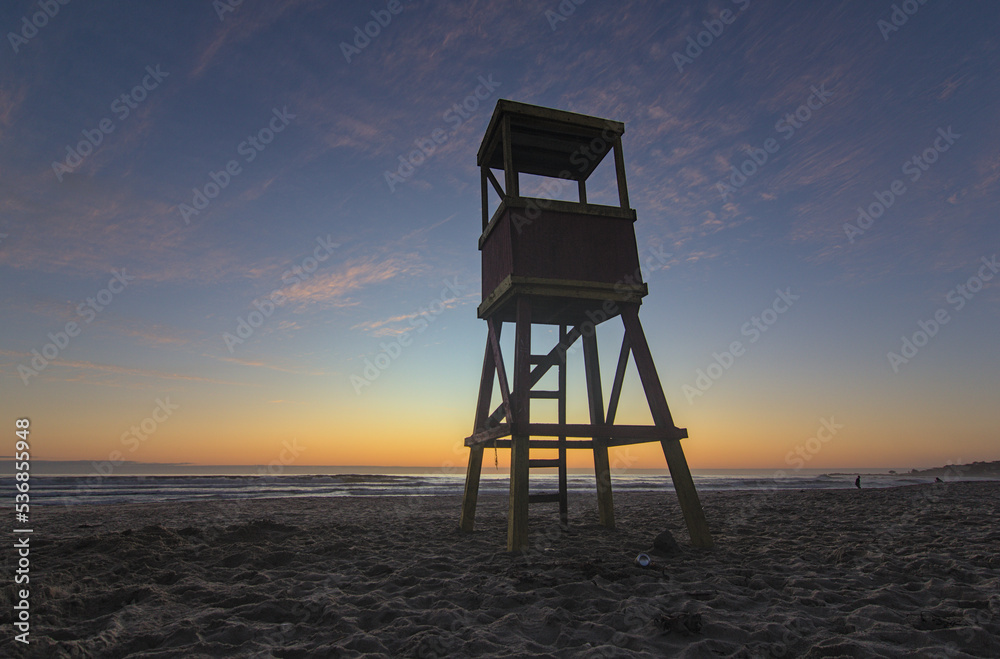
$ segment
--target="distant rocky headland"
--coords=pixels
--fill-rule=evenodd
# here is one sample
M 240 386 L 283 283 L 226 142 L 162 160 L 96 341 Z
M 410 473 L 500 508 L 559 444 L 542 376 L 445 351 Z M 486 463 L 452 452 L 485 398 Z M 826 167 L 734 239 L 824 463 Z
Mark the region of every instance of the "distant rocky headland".
M 950 465 L 921 470 L 913 469 L 908 473 L 911 475 L 930 476 L 941 477 L 948 476 L 952 478 L 973 477 L 996 477 L 1000 476 L 1000 460 L 989 462 L 974 462 L 970 464 L 958 465 Z

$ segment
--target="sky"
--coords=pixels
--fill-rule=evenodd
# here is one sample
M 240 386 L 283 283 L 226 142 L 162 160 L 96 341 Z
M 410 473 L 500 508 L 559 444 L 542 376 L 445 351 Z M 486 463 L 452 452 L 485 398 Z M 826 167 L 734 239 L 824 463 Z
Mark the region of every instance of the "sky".
M 706 2 L 534 2 L 235 0 L 130 3 L 5 1 L 0 12 L 0 299 L 0 382 L 4 420 L 13 441 L 14 419 L 30 418 L 32 459 L 217 464 L 421 466 L 460 474 L 466 463 L 487 328 L 475 313 L 481 299 L 478 147 L 497 100 L 503 98 L 622 121 L 624 157 L 640 258 L 649 291 L 639 312 L 676 424 L 689 430 L 683 446 L 692 469 L 910 468 L 999 458 L 1000 182 L 1000 3 L 852 1 L 832 3 L 717 0 Z M 617 470 L 665 467 L 658 444 L 613 450 Z M 631 364 L 618 421 L 644 424 L 651 418 Z M 587 421 L 581 354 L 569 355 L 570 421 Z M 617 318 L 597 329 L 607 392 L 622 331 Z M 605 162 L 587 189 L 592 203 L 615 198 Z M 533 421 L 554 420 L 540 400 Z M 534 340 L 551 342 L 551 331 L 539 327 Z M 580 450 L 569 465 L 593 464 Z M 521 193 L 539 188 L 525 176 Z

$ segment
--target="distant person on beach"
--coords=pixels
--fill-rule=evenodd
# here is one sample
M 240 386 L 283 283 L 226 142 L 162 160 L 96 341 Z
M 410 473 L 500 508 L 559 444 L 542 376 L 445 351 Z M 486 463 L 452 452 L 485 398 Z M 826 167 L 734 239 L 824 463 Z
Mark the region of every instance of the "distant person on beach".
M 860 475 L 857 475 L 855 482 L 855 486 L 859 489 L 861 489 L 861 482 Z

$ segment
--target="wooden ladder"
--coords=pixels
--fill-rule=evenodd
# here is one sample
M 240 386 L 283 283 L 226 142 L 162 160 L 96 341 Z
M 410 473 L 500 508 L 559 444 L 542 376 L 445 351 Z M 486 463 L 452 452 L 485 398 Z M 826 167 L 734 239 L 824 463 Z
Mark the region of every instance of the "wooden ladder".
M 549 459 L 545 458 L 533 458 L 529 455 L 528 468 L 558 468 L 558 492 L 528 494 L 528 504 L 545 503 L 559 503 L 560 524 L 564 528 L 568 527 L 567 445 L 567 436 L 558 436 L 558 457 Z M 558 408 L 558 424 L 567 424 L 567 373 L 564 355 L 551 353 L 544 355 L 530 355 L 530 365 L 546 365 L 557 368 L 557 390 L 529 390 L 529 398 L 534 399 L 556 400 Z M 567 342 L 568 330 L 566 326 L 559 325 L 559 344 L 564 346 Z

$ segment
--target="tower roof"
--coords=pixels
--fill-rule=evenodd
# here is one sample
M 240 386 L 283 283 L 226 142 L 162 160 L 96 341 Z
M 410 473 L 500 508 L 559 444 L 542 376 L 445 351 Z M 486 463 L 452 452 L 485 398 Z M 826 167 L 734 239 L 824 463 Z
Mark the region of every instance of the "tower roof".
M 542 176 L 575 180 L 587 180 L 607 153 L 613 149 L 614 141 L 624 133 L 624 123 L 571 112 L 500 99 L 496 106 L 477 155 L 477 165 L 504 170 L 504 152 L 502 136 L 502 127 L 505 119 L 509 118 L 512 164 L 515 171 Z

